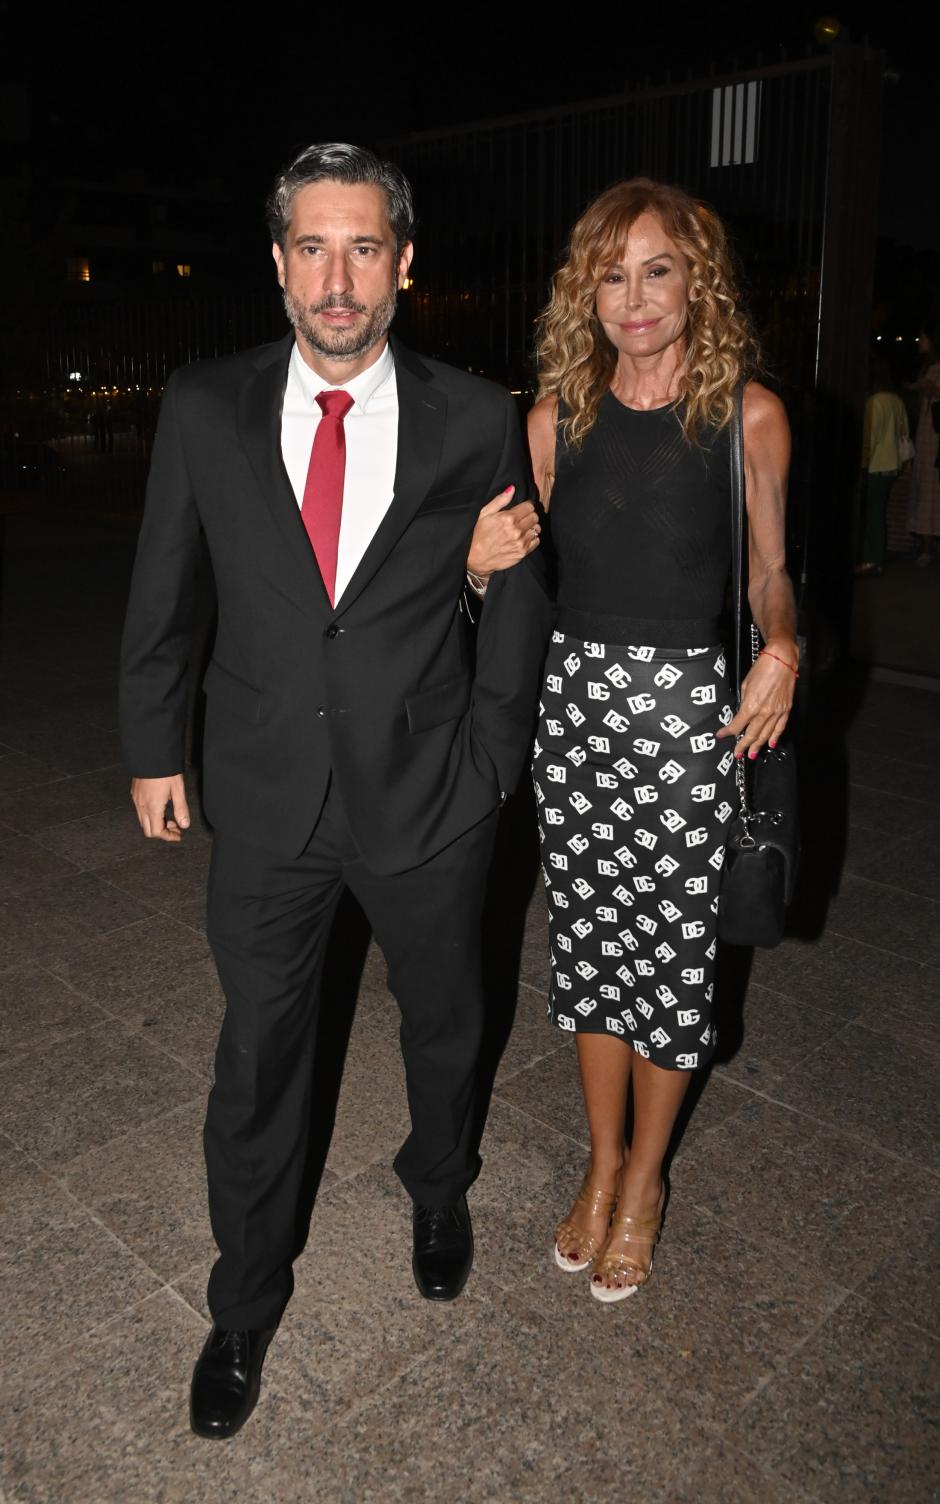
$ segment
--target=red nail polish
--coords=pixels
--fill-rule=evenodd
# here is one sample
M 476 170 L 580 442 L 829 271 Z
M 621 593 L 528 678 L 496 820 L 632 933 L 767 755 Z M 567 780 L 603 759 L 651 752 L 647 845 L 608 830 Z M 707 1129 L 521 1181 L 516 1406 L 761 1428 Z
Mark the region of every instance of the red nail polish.
M 778 743 L 774 740 L 770 740 L 769 745 L 770 749 L 775 750 Z
M 756 760 L 758 754 L 756 750 L 751 750 L 748 754 L 749 760 Z

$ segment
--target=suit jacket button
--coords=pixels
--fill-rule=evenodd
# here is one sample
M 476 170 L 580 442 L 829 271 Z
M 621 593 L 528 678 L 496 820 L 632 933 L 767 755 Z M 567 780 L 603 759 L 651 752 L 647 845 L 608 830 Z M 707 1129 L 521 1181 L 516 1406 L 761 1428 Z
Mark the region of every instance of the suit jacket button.
M 334 639 L 339 635 L 340 629 L 337 625 L 332 624 L 326 628 L 324 635 L 329 639 Z
M 327 712 L 326 708 L 322 706 L 319 706 L 316 712 L 317 716 L 322 718 L 326 716 Z

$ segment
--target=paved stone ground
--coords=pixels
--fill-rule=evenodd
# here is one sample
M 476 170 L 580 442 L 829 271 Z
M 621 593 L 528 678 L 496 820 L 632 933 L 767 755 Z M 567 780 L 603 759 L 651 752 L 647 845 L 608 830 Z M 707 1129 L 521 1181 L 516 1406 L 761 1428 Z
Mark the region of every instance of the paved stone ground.
M 804 710 L 809 846 L 792 938 L 774 953 L 726 958 L 724 1053 L 687 1119 L 673 1162 L 671 1208 L 651 1287 L 624 1305 L 604 1309 L 550 1264 L 551 1228 L 578 1184 L 587 1142 L 572 1050 L 544 1021 L 545 917 L 539 892 L 529 901 L 515 1024 L 497 1076 L 473 1205 L 479 1257 L 464 1298 L 440 1309 L 417 1298 L 409 1268 L 408 1205 L 389 1167 L 407 1116 L 393 1007 L 375 953 L 365 959 L 333 1141 L 293 1302 L 270 1354 L 262 1404 L 239 1438 L 224 1447 L 196 1441 L 187 1430 L 187 1377 L 207 1327 L 203 1291 L 210 1257 L 199 1134 L 220 1000 L 201 925 L 209 835 L 196 829 L 181 849 L 145 846 L 134 830 L 115 734 L 114 666 L 134 525 L 22 516 L 5 519 L 0 676 L 0 1187 L 1 1500 L 48 1504 L 304 1504 L 308 1501 L 686 1501 L 920 1501 L 938 1497 L 937 1419 L 940 1144 L 935 1068 L 940 970 L 937 875 L 940 828 L 940 696 L 920 690 L 847 678 L 822 684 Z M 529 884 L 531 846 L 509 831 Z

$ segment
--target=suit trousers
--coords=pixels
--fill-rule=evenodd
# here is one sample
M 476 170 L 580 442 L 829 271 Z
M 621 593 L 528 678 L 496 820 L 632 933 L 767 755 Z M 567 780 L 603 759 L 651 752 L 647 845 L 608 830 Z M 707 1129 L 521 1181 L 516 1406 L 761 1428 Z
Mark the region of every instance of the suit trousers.
M 313 1067 L 319 1009 L 331 1003 L 319 993 L 329 928 L 345 885 L 361 904 L 388 965 L 389 985 L 401 1008 L 401 1041 L 412 1127 L 394 1162 L 396 1171 L 414 1200 L 439 1205 L 454 1202 L 479 1173 L 475 1095 L 484 1006 L 481 972 L 481 913 L 497 822 L 496 811 L 421 866 L 387 876 L 369 871 L 356 847 L 334 779 L 313 836 L 301 856 L 292 860 L 217 832 L 209 876 L 208 933 L 226 1000 L 204 1133 L 210 1215 L 219 1255 L 210 1275 L 208 1297 L 213 1320 L 224 1328 L 275 1327 L 293 1289 L 296 1222 L 310 1138 Z

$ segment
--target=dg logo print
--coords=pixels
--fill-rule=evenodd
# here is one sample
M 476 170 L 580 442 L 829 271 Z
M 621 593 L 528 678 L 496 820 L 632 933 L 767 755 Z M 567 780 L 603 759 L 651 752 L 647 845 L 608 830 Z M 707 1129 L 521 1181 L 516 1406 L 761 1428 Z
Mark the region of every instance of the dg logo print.
M 583 642 L 553 633 L 533 765 L 548 906 L 552 973 L 549 1008 L 553 1021 L 566 1032 L 606 1033 L 623 1039 L 646 1058 L 665 1068 L 696 1069 L 711 1058 L 716 1038 L 712 1015 L 718 885 L 733 804 L 733 755 L 714 733 L 732 717 L 725 656 L 720 647 L 660 648 Z

